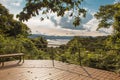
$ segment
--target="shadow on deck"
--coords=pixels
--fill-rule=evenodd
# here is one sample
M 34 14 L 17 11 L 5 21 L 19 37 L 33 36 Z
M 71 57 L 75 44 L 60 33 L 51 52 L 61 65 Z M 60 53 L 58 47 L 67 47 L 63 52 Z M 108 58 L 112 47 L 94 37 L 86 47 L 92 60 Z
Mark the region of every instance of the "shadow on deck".
M 13 61 L 7 62 L 5 63 L 5 67 L 1 68 L 0 71 L 0 80 L 120 80 L 120 76 L 112 72 L 107 71 L 103 70 L 96 69 L 87 67 L 84 67 L 72 64 L 69 64 L 57 61 L 54 61 L 55 64 L 53 68 L 53 65 L 51 60 L 25 60 L 25 63 L 23 64 L 17 64 L 16 65 L 17 61 Z

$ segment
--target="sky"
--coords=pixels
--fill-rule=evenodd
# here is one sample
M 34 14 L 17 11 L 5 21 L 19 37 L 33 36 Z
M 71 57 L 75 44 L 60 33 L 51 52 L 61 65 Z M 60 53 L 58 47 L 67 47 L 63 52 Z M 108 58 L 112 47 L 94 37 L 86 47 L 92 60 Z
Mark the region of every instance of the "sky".
M 120 2 L 120 0 L 85 0 L 83 1 L 81 6 L 87 10 L 87 13 L 86 18 L 82 18 L 82 22 L 80 26 L 76 27 L 75 28 L 72 24 L 72 19 L 67 16 L 68 15 L 67 11 L 64 17 L 57 17 L 56 14 L 53 13 L 49 14 L 50 18 L 51 19 L 45 19 L 44 21 L 40 21 L 40 17 L 41 15 L 34 17 L 29 20 L 27 21 L 29 22 L 25 22 L 24 21 L 25 25 L 26 23 L 31 30 L 33 35 L 34 34 L 43 34 L 48 35 L 65 36 L 99 36 L 108 35 L 112 33 L 112 28 L 106 29 L 101 29 L 98 31 L 96 31 L 99 22 L 98 21 L 94 16 L 94 15 L 98 10 L 101 5 L 112 4 L 119 2 Z M 27 0 L 0 0 L 0 3 L 6 7 L 9 11 L 10 13 L 15 15 L 17 14 L 19 14 L 22 10 L 25 5 L 26 1 Z M 14 16 L 15 20 L 17 18 Z

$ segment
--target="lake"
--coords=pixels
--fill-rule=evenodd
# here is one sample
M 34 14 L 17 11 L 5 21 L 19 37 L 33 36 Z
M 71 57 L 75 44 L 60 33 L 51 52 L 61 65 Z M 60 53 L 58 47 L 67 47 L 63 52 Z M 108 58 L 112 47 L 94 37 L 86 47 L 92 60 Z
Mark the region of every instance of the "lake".
M 33 38 L 35 38 L 41 36 L 45 38 L 48 42 L 48 47 L 58 47 L 63 44 L 67 44 L 69 40 L 70 41 L 74 36 L 52 36 L 46 35 L 36 34 L 32 34 L 32 35 L 28 37 Z

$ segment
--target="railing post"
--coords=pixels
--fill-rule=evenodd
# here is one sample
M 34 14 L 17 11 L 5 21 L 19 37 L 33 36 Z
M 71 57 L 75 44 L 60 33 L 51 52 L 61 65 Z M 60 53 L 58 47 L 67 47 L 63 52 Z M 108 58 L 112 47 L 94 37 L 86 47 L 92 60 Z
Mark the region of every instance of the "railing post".
M 21 54 L 23 51 L 22 50 L 22 46 L 20 46 L 20 50 Z
M 81 67 L 81 57 L 80 50 L 80 46 L 78 50 L 80 51 L 78 51 L 79 53 L 79 64 Z
M 53 47 L 51 47 L 51 53 L 52 57 L 51 55 L 52 61 L 53 68 L 55 66 L 54 63 L 54 56 Z

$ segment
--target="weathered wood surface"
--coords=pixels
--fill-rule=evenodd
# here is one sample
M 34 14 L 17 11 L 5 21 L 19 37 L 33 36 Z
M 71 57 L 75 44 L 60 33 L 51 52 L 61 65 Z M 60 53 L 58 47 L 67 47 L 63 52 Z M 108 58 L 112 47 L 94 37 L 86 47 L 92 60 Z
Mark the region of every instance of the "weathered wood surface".
M 0 64 L 2 64 L 2 68 L 4 66 L 4 62 L 6 62 L 5 58 L 6 60 L 6 58 L 15 57 L 20 57 L 18 58 L 19 60 L 18 64 L 19 63 L 22 61 L 23 58 L 23 64 L 24 62 L 24 53 L 15 53 L 13 54 L 6 54 L 0 55 Z
M 24 53 L 16 53 L 12 54 L 6 54 L 0 55 L 0 58 L 7 57 L 20 56 L 24 56 Z
M 87 67 L 82 67 L 77 65 L 64 63 L 57 61 L 55 61 L 55 65 L 53 68 L 52 64 L 52 61 L 50 60 L 25 60 L 25 63 L 23 64 L 16 64 L 16 61 L 14 61 L 6 62 L 4 67 L 0 69 L 0 80 L 120 80 L 120 76 L 119 75 L 112 72 L 107 71 L 103 70 L 96 69 Z

